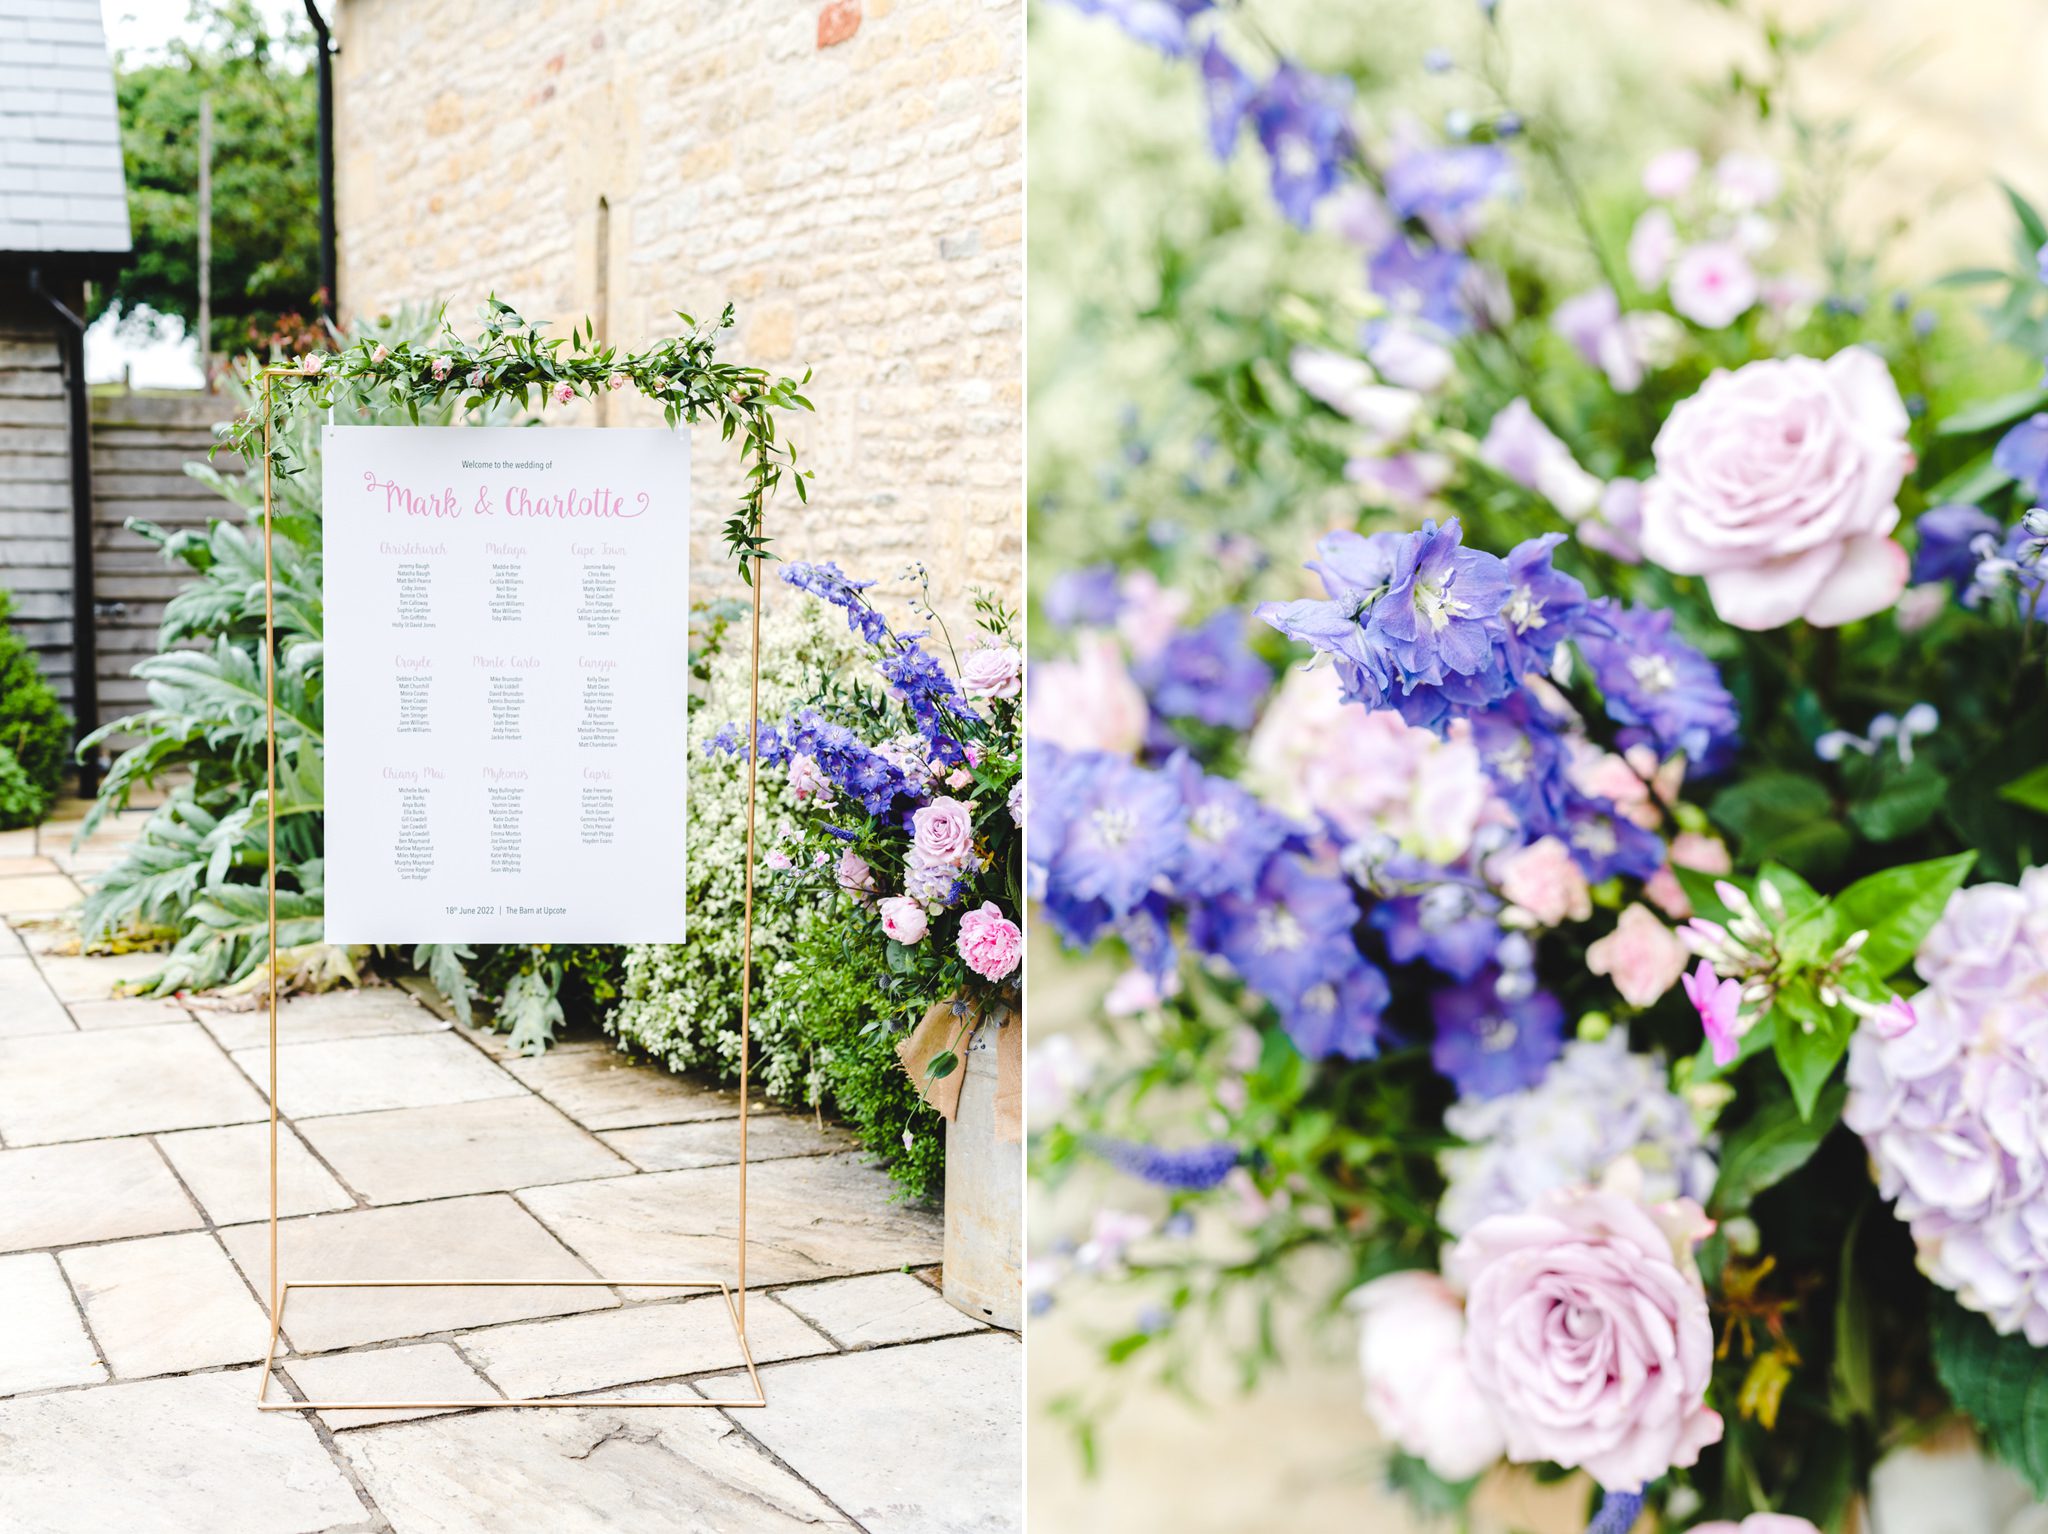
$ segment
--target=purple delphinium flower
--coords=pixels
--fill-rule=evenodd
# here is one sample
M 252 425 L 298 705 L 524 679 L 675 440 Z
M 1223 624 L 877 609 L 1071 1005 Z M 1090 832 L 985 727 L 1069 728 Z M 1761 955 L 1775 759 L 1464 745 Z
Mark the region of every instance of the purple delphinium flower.
M 1995 447 L 1992 460 L 1995 468 L 2010 475 L 2024 487 L 2028 495 L 2037 499 L 2048 496 L 2048 413 L 2039 413 L 2011 428 Z
M 763 722 L 758 725 L 756 736 L 758 760 L 762 766 L 780 766 L 787 762 L 789 750 L 780 733 L 773 725 Z M 746 748 L 744 728 L 736 722 L 723 725 L 704 745 L 706 755 L 743 756 Z
M 1937 506 L 1922 514 L 1914 523 L 1918 538 L 1910 579 L 1915 583 L 1947 581 L 1960 591 L 1970 584 L 1987 546 L 1981 540 L 1990 540 L 1989 546 L 1996 546 L 2004 530 L 1997 520 L 1974 505 L 1954 503 Z
M 1179 782 L 1185 814 L 1184 851 L 1175 882 L 1182 893 L 1204 899 L 1231 893 L 1249 893 L 1271 857 L 1288 840 L 1292 827 L 1231 779 L 1206 775 L 1185 751 L 1167 765 L 1166 774 Z
M 1133 966 L 1146 972 L 1164 989 L 1179 966 L 1179 951 L 1173 939 L 1168 901 L 1160 893 L 1147 895 L 1134 909 L 1113 924 L 1114 932 L 1124 943 Z
M 1493 788 L 1531 839 L 1563 832 L 1569 806 L 1576 795 L 1569 778 L 1570 752 L 1564 734 L 1566 721 L 1546 708 L 1526 687 L 1512 693 L 1491 708 L 1469 716 L 1470 737 Z
M 1197 15 L 1214 8 L 1215 0 L 1068 0 L 1082 14 L 1107 16 L 1132 38 L 1172 57 L 1183 56 L 1189 45 L 1189 22 Z
M 963 765 L 967 759 L 962 745 L 952 732 L 959 722 L 980 719 L 943 667 L 917 644 L 914 636 L 901 636 L 897 650 L 877 661 L 877 669 L 909 710 L 919 732 L 931 748 L 932 759 L 950 765 Z
M 1269 157 L 1271 191 L 1284 216 L 1300 228 L 1308 228 L 1316 203 L 1337 185 L 1341 163 L 1352 150 L 1353 140 L 1347 117 L 1353 84 L 1345 77 L 1316 74 L 1284 60 L 1259 92 L 1250 109 L 1254 126 Z
M 884 814 L 898 796 L 909 794 L 908 780 L 900 767 L 859 739 L 851 729 L 828 720 L 814 710 L 805 709 L 785 724 L 788 750 L 811 757 L 838 792 L 859 801 L 870 814 Z
M 1560 532 L 1526 540 L 1510 551 L 1504 562 L 1509 585 L 1508 595 L 1501 607 L 1502 644 L 1510 677 L 1518 681 L 1532 674 L 1548 674 L 1558 645 L 1575 634 L 1590 611 L 1586 588 L 1576 579 L 1552 568 L 1551 552 L 1566 539 Z
M 1061 573 L 1050 582 L 1042 605 L 1047 620 L 1056 627 L 1107 627 L 1115 622 L 1121 606 L 1118 572 L 1115 566 L 1106 563 Z
M 1458 336 L 1470 328 L 1470 317 L 1463 295 L 1471 261 L 1459 252 L 1422 244 L 1406 234 L 1397 234 L 1377 249 L 1367 262 L 1367 278 L 1370 289 L 1386 302 L 1393 316 L 1422 322 L 1449 336 Z
M 1102 901 L 1113 918 L 1127 915 L 1178 863 L 1184 844 L 1181 792 L 1172 778 L 1103 754 L 1085 774 L 1065 776 L 1062 790 L 1076 795 L 1057 843 L 1051 847 L 1047 858 L 1048 888 L 1078 902 Z M 1035 821 L 1027 835 L 1039 831 Z
M 782 567 L 782 578 L 785 583 L 846 611 L 850 629 L 870 644 L 878 644 L 887 634 L 887 625 L 881 614 L 860 594 L 875 583 L 871 581 L 853 581 L 833 561 L 815 563 L 793 562 Z
M 1575 794 L 1567 809 L 1563 837 L 1575 860 L 1590 882 L 1597 884 L 1618 876 L 1648 881 L 1664 864 L 1666 849 L 1661 837 L 1618 813 L 1607 799 Z
M 1718 670 L 1704 655 L 1673 633 L 1671 612 L 1622 608 L 1607 600 L 1593 605 L 1600 624 L 1588 624 L 1577 637 L 1578 647 L 1602 691 L 1608 716 L 1620 724 L 1642 728 L 1660 752 L 1681 751 L 1702 770 L 1712 771 L 1732 752 L 1741 723 L 1734 699 L 1722 684 Z
M 1431 1060 L 1438 1071 L 1453 1082 L 1461 1097 L 1486 1099 L 1533 1086 L 1562 1049 L 1565 1016 L 1562 1004 L 1549 992 L 1539 989 L 1513 1000 L 1501 999 L 1496 990 L 1497 971 L 1488 970 L 1465 983 L 1436 990 L 1431 999 L 1435 1031 Z
M 1242 1158 L 1236 1147 L 1222 1141 L 1180 1150 L 1170 1150 L 1138 1142 L 1091 1136 L 1085 1142 L 1093 1153 L 1120 1171 L 1166 1189 L 1201 1192 L 1218 1186 Z
M 1471 980 L 1493 962 L 1503 935 L 1497 919 L 1501 901 L 1485 890 L 1452 881 L 1434 885 L 1418 895 L 1400 895 L 1375 903 L 1369 916 L 1372 926 L 1383 934 L 1389 957 L 1399 965 L 1422 960 L 1459 982 Z
M 1255 81 L 1225 52 L 1218 40 L 1212 36 L 1203 50 L 1200 67 L 1205 94 L 1211 148 L 1218 159 L 1226 161 L 1233 155 L 1243 124 L 1258 91 Z
M 1255 888 L 1249 893 L 1230 893 L 1197 907 L 1191 915 L 1190 938 L 1196 945 L 1227 960 L 1246 985 L 1271 1002 L 1285 1015 L 1315 986 L 1339 980 L 1360 961 L 1352 933 L 1359 914 L 1349 881 L 1317 867 L 1305 856 L 1284 851 L 1270 859 Z
M 1192 718 L 1209 725 L 1244 730 L 1254 724 L 1260 704 L 1272 687 L 1272 673 L 1246 644 L 1244 615 L 1236 609 L 1225 609 L 1199 625 L 1177 631 L 1141 669 L 1138 679 L 1148 692 L 1155 711 L 1170 718 Z
M 1400 217 L 1424 220 L 1439 242 L 1462 244 L 1470 216 L 1482 203 L 1511 191 L 1516 180 L 1507 154 L 1495 145 L 1453 145 L 1410 149 L 1396 158 L 1386 171 L 1384 185 L 1387 202 Z
M 1293 1004 L 1281 1009 L 1283 1026 L 1298 1050 L 1310 1060 L 1338 1056 L 1353 1060 L 1374 1058 L 1378 1053 L 1383 1013 L 1391 1001 L 1391 990 L 1384 974 L 1366 959 L 1358 958 L 1338 979 L 1311 986 Z

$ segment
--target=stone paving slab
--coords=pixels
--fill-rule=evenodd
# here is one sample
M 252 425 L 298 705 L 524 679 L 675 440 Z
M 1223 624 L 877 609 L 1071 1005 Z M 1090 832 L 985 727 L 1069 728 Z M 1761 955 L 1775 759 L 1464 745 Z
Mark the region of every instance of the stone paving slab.
M 447 1104 L 524 1094 L 519 1084 L 461 1040 L 444 1031 L 433 1034 L 386 1035 L 280 1046 L 278 1068 L 279 1111 L 294 1119 L 395 1108 Z M 255 1082 L 267 1084 L 270 1052 L 266 1046 L 236 1051 L 232 1058 Z
M 263 1123 L 194 1130 L 158 1136 L 158 1145 L 215 1224 L 225 1226 L 269 1218 L 269 1126 Z M 288 1124 L 280 1123 L 278 1138 L 279 1164 L 279 1214 L 284 1217 L 352 1208 L 355 1200 L 307 1150 Z
M 240 1370 L 123 1384 L 0 1401 L 0 1444 L 6 1444 L 5 1511 L 7 1534 L 85 1534 L 89 1531 L 130 1531 L 145 1534 L 307 1534 L 367 1522 L 370 1514 L 307 1422 L 299 1414 L 256 1412 L 256 1370 Z
M 604 1132 L 600 1138 L 644 1171 L 669 1171 L 735 1163 L 739 1157 L 738 1121 L 723 1119 Z M 853 1135 L 835 1125 L 817 1126 L 812 1119 L 792 1114 L 749 1114 L 748 1159 L 752 1162 L 849 1151 L 858 1147 Z
M 44 981 L 65 1004 L 114 999 L 119 985 L 152 976 L 163 969 L 167 955 L 156 952 L 134 952 L 116 955 L 90 956 L 49 954 L 38 959 Z
M 505 1194 L 310 1216 L 279 1223 L 280 1260 L 286 1280 L 333 1280 L 366 1278 L 585 1279 L 595 1276 L 517 1203 Z M 491 1324 L 607 1308 L 619 1303 L 609 1289 L 535 1286 L 358 1290 L 293 1290 L 284 1309 L 284 1334 L 296 1352 L 309 1353 Z M 268 1226 L 237 1226 L 222 1234 L 230 1251 L 259 1294 L 267 1287 Z
M 37 827 L 29 826 L 0 831 L 0 870 L 4 870 L 18 860 L 34 857 L 37 852 Z
M 337 1444 L 385 1515 L 402 1534 L 459 1534 L 532 1528 L 539 1513 L 549 1534 L 698 1534 L 792 1534 L 796 1530 L 857 1532 L 827 1502 L 765 1454 L 717 1410 L 651 1408 L 482 1412 L 352 1431 L 337 1437 Z M 688 1387 L 675 1384 L 650 1393 L 685 1394 Z
M 191 1232 L 68 1250 L 59 1258 L 83 1305 L 87 1320 L 117 1378 L 128 1379 L 262 1360 L 269 1342 L 268 1318 L 210 1233 Z
M 27 854 L 18 853 L 0 860 L 0 878 L 63 872 L 58 864 L 49 857 L 31 852 Z
M 744 1429 L 872 1534 L 1018 1534 L 1022 1527 L 1018 1421 L 1023 1351 L 1016 1338 L 989 1330 L 982 1334 L 769 1366 L 760 1370 L 770 1405 L 763 1410 L 734 1414 Z M 745 1375 L 727 1375 L 694 1382 L 708 1396 L 741 1389 Z M 920 1431 L 890 1431 L 884 1424 L 922 1424 Z
M 82 901 L 83 893 L 77 884 L 66 875 L 33 873 L 8 876 L 0 875 L 0 918 L 52 915 L 68 910 Z
M 0 1316 L 7 1318 L 0 1328 L 0 1396 L 63 1386 L 104 1383 L 108 1376 L 81 1321 L 76 1303 L 55 1258 L 42 1252 L 0 1257 Z M 0 1511 L 5 1509 L 8 1479 L 4 1436 L 0 1436 Z
M 448 1342 L 433 1342 L 293 1359 L 284 1368 L 307 1400 L 401 1400 L 486 1401 L 503 1399 Z M 461 1408 L 452 1406 L 435 1409 L 325 1410 L 315 1415 L 331 1429 L 338 1430 L 422 1418 Z
M 399 988 L 374 986 L 283 997 L 278 1006 L 279 1040 L 285 1045 L 394 1034 L 442 1032 L 449 1027 Z M 194 1014 L 229 1051 L 261 1048 L 268 1044 L 269 1013 L 267 1005 L 227 1005 L 209 997 L 194 1000 Z
M 201 1216 L 157 1151 L 144 1140 L 107 1140 L 0 1151 L 0 1251 L 15 1251 L 118 1239 L 194 1228 L 202 1224 Z
M 887 1176 L 854 1156 L 819 1156 L 767 1162 L 751 1168 L 748 1177 L 748 1273 L 751 1284 L 772 1285 L 940 1261 L 943 1241 L 942 1221 L 935 1212 L 890 1204 Z M 641 1174 L 618 1179 L 527 1190 L 521 1198 L 544 1223 L 606 1276 L 624 1278 L 646 1273 L 723 1274 L 732 1271 L 738 1231 L 738 1172 L 737 1166 Z
M 913 1274 L 896 1272 L 833 1280 L 779 1291 L 775 1297 L 847 1349 L 922 1340 L 986 1330 L 986 1325 L 951 1306 L 932 1286 Z
M 0 920 L 0 958 L 20 956 L 27 954 L 27 948 L 19 934 L 3 920 Z
M 63 1005 L 47 988 L 34 959 L 18 951 L 12 954 L 0 954 L 0 1037 L 72 1032 L 76 1026 Z M 0 932 L 7 929 L 0 923 Z
M 522 1091 L 517 1097 L 298 1120 L 298 1126 L 316 1150 L 358 1192 L 374 1204 L 408 1202 L 482 1192 L 506 1191 L 530 1183 L 551 1183 L 621 1175 L 631 1170 L 630 1164 L 548 1104 Z
M 78 1028 L 86 1030 L 146 1026 L 159 1023 L 189 1023 L 193 1017 L 175 998 L 129 998 L 72 1002 L 67 1009 Z
M 464 1336 L 463 1347 L 479 1368 L 508 1395 L 531 1397 L 586 1393 L 646 1381 L 744 1366 L 724 1296 L 714 1294 L 548 1321 L 493 1328 Z M 832 1342 L 768 1297 L 750 1295 L 747 1311 L 748 1347 L 756 1363 L 832 1352 Z
M 702 1086 L 648 1065 L 637 1064 L 604 1044 L 576 1045 L 555 1049 L 540 1057 L 511 1057 L 505 1069 L 591 1130 L 615 1129 L 737 1116 L 740 1100 L 736 1092 Z
M 190 1023 L 0 1039 L 0 1136 L 12 1146 L 163 1131 L 251 1120 L 268 1114 L 264 1102 L 200 1027 Z

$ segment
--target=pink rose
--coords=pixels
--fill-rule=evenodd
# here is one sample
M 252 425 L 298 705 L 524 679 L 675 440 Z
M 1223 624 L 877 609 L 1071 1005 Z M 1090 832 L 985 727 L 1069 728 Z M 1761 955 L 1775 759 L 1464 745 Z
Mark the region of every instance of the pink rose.
M 1348 1303 L 1360 1316 L 1360 1364 L 1365 1383 L 1365 1409 L 1382 1434 L 1447 1481 L 1464 1481 L 1484 1471 L 1505 1452 L 1501 1430 L 1472 1381 L 1464 1356 L 1465 1319 L 1458 1295 L 1434 1272 L 1406 1271 L 1385 1275 L 1354 1292 Z
M 555 387 L 554 396 L 557 403 L 566 404 L 574 398 L 574 391 L 571 384 L 565 381 Z
M 1652 1212 L 1627 1194 L 1625 1162 L 1607 1186 L 1553 1191 L 1527 1213 L 1481 1220 L 1447 1255 L 1447 1276 L 1467 1294 L 1465 1355 L 1472 1377 L 1504 1433 L 1508 1459 L 1586 1469 L 1604 1488 L 1633 1491 L 1675 1467 L 1688 1467 L 1723 1434 L 1722 1419 L 1705 1405 L 1716 1344 L 1692 1245 L 1712 1228 L 1695 1204 L 1679 1199 Z
M 1819 1529 L 1809 1521 L 1797 1516 L 1769 1513 L 1758 1513 L 1747 1516 L 1740 1524 L 1725 1520 L 1693 1526 L 1689 1534 L 1820 1534 Z
M 1700 168 L 1701 158 L 1697 151 L 1689 147 L 1673 147 L 1652 156 L 1645 164 L 1642 174 L 1642 186 L 1648 195 L 1661 201 L 1672 201 L 1682 196 L 1690 187 Z
M 1613 932 L 1588 946 L 1586 962 L 1591 973 L 1610 977 L 1621 997 L 1635 1007 L 1648 1007 L 1661 997 L 1681 978 L 1690 956 L 1675 934 L 1645 906 L 1634 902 L 1624 909 Z
M 374 349 L 370 359 L 373 364 L 382 364 L 390 355 L 388 346 L 380 342 Z
M 1725 328 L 1757 302 L 1760 292 L 1757 276 L 1741 249 L 1732 242 L 1706 242 L 1687 249 L 1678 259 L 1671 272 L 1669 289 L 1672 306 L 1680 315 L 1708 330 Z
M 451 370 L 452 364 L 448 358 L 436 358 L 430 370 L 435 381 L 445 381 Z
M 629 380 L 627 375 L 622 372 L 616 372 L 607 379 L 607 387 L 615 392 L 625 387 Z
M 912 945 L 922 940 L 928 929 L 928 916 L 923 906 L 913 899 L 899 895 L 882 899 L 877 907 L 885 934 L 889 939 L 900 944 Z
M 956 949 L 968 967 L 983 978 L 993 981 L 1003 980 L 1017 969 L 1021 961 L 1022 934 L 1020 928 L 1005 917 L 993 902 L 985 902 L 982 906 L 962 915 Z
M 967 803 L 948 797 L 939 797 L 913 811 L 913 850 L 929 866 L 959 869 L 971 862 L 974 854 L 972 809 Z
M 482 388 L 486 381 L 486 373 L 484 368 L 480 365 L 473 369 L 468 378 L 468 382 L 472 388 Z
M 963 692 L 970 698 L 1015 698 L 1022 690 L 1022 656 L 1017 647 L 1010 645 L 987 645 L 970 652 L 962 663 L 960 680 Z
M 1130 676 L 1115 639 L 1099 632 L 1080 641 L 1075 660 L 1035 662 L 1027 703 L 1027 736 L 1073 751 L 1101 750 L 1125 757 L 1134 756 L 1143 741 L 1149 717 L 1147 700 Z
M 873 892 L 877 886 L 871 865 L 857 853 L 849 849 L 841 853 L 836 869 L 836 881 L 841 889 L 857 895 Z
M 805 753 L 796 753 L 789 758 L 788 779 L 791 790 L 800 801 L 813 800 L 821 806 L 829 805 L 833 800 L 832 783 L 814 758 Z
M 1887 536 L 1900 519 L 1895 499 L 1909 465 L 1907 414 L 1884 363 L 1873 352 L 1852 345 L 1825 363 L 1806 357 L 1757 360 L 1734 372 L 1715 372 L 1695 395 L 1675 406 L 1654 442 L 1656 473 L 1643 490 L 1641 547 L 1646 558 L 1678 574 L 1702 575 L 1720 618 L 1738 628 L 1766 631 L 1802 617 L 1818 626 L 1836 626 L 1879 612 L 1897 600 L 1906 583 L 1907 554 Z
M 324 361 L 321 355 L 316 352 L 306 354 L 300 361 L 299 367 L 302 374 L 310 376 L 319 374 L 322 370 Z
M 1549 836 L 1491 859 L 1488 868 L 1504 898 L 1533 917 L 1539 926 L 1554 926 L 1566 920 L 1583 921 L 1592 915 L 1589 885 L 1565 844 L 1555 836 Z

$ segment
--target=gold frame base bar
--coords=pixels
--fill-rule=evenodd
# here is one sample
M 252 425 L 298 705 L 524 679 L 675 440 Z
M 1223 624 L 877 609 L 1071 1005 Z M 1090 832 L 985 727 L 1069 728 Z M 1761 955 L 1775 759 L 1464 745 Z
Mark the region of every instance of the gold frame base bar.
M 724 1281 L 626 1280 L 594 1279 L 415 1279 L 297 1280 L 284 1283 L 277 1301 L 256 1403 L 260 1411 L 374 1410 L 458 1410 L 527 1407 L 644 1408 L 758 1408 L 768 1404 L 730 1288 Z M 605 1395 L 503 1399 L 437 1400 L 307 1401 L 268 1398 L 268 1389 L 279 1362 L 277 1355 L 283 1312 L 294 1289 L 475 1288 L 497 1287 L 542 1288 L 630 1288 L 717 1289 L 724 1303 L 754 1395 L 750 1398 L 647 1399 Z M 344 1348 L 304 1357 L 331 1357 L 351 1350 Z

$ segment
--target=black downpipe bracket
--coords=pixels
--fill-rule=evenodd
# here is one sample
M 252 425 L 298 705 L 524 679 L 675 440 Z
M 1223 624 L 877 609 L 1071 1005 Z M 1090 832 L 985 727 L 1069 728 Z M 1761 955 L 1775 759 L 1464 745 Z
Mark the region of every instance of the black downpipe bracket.
M 43 284 L 40 269 L 31 269 L 28 284 L 32 293 L 44 300 L 61 320 L 62 371 L 69 400 L 69 424 L 72 507 L 72 599 L 73 711 L 80 740 L 98 727 L 97 650 L 97 606 L 95 598 L 90 408 L 84 357 L 85 321 Z M 96 755 L 80 762 L 80 794 L 89 799 L 96 795 L 102 766 Z
M 339 311 L 335 205 L 334 142 L 334 98 L 332 60 L 335 51 L 329 27 L 314 0 L 304 0 L 304 9 L 316 36 L 318 110 L 317 115 L 317 155 L 318 159 L 320 255 L 323 316 L 332 323 Z

